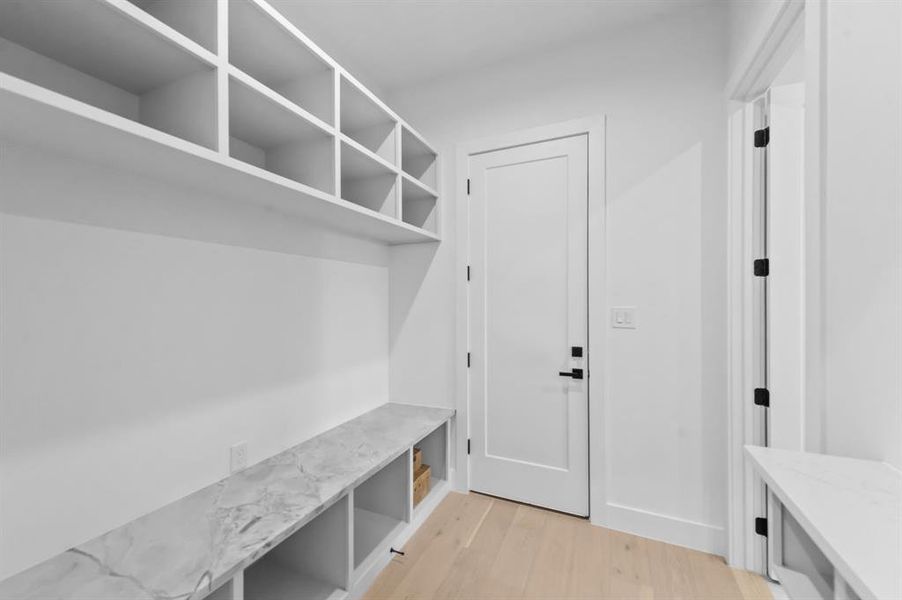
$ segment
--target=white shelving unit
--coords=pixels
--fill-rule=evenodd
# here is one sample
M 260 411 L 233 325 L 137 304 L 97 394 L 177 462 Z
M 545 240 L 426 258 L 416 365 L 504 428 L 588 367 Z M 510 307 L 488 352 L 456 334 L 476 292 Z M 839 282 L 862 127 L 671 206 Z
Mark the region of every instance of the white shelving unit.
M 208 148 L 214 148 L 217 140 L 216 121 L 217 106 L 215 56 L 128 2 L 119 3 L 69 1 L 65 2 L 30 2 L 26 0 L 4 0 L 0 5 L 0 71 L 12 75 L 119 116 Z M 4 114 L 6 119 L 15 119 L 21 115 Z
M 390 244 L 439 241 L 436 154 L 415 131 L 264 0 L 73 0 L 61 1 L 3 0 L 0 4 L 0 109 L 5 117 L 0 124 L 0 140 L 32 146 L 214 194 L 221 194 L 313 220 L 323 225 Z

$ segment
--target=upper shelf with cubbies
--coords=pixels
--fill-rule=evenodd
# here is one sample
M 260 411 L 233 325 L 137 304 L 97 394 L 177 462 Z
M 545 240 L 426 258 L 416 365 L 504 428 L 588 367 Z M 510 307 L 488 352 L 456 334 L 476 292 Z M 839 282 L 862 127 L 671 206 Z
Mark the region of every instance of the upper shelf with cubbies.
M 37 2 L 22 0 L 0 1 L 0 71 L 108 112 L 207 148 L 215 148 L 217 140 L 216 123 L 216 57 L 162 24 L 155 26 L 155 19 L 129 2 L 107 3 L 93 1 Z M 6 119 L 27 119 L 33 115 L 27 110 L 20 114 L 4 112 Z
M 233 197 L 315 221 L 327 227 L 391 244 L 439 240 L 436 153 L 401 119 L 264 0 L 68 0 L 64 2 L 0 1 L 0 112 L 0 139 L 99 163 L 212 194 Z

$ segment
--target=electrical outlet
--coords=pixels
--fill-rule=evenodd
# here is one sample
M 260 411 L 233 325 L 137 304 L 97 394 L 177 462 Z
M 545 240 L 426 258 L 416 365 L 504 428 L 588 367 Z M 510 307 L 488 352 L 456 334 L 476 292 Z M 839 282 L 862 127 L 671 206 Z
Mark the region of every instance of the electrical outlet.
M 230 448 L 230 473 L 235 473 L 247 467 L 248 460 L 247 447 L 247 442 L 242 441 L 234 445 Z
M 636 307 L 611 307 L 611 324 L 612 328 L 637 329 Z

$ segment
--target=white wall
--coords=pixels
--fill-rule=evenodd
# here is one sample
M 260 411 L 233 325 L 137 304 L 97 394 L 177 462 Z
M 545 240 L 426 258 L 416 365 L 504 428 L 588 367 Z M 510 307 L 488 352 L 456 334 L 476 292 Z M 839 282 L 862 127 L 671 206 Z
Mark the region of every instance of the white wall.
M 887 461 L 902 468 L 902 109 L 902 5 L 898 2 L 864 1 L 852 3 L 826 3 L 826 99 L 825 122 L 827 158 L 824 187 L 825 371 L 824 450 L 828 453 Z
M 381 246 L 308 231 L 286 217 L 224 206 L 220 198 L 207 199 L 87 165 L 5 146 L 0 168 L 3 190 L 0 224 L 0 559 L 0 579 L 227 476 L 230 445 L 247 440 L 251 464 L 388 400 L 389 280 L 387 252 Z M 103 222 L 117 229 L 32 218 L 48 214 L 51 206 L 72 221 Z M 206 241 L 178 239 L 193 233 Z
M 455 144 L 480 137 L 592 115 L 607 114 L 607 194 L 609 287 L 607 297 L 593 299 L 606 314 L 605 305 L 637 305 L 640 329 L 611 331 L 605 397 L 598 393 L 592 401 L 604 405 L 606 429 L 592 434 L 604 436 L 608 469 L 607 496 L 609 525 L 722 553 L 726 508 L 725 235 L 726 112 L 722 94 L 726 70 L 726 13 L 718 7 L 708 7 L 562 50 L 472 72 L 462 77 L 392 92 L 388 101 L 439 147 L 444 159 L 444 241 L 435 254 L 425 247 L 394 249 L 391 261 L 418 259 L 407 275 L 392 271 L 392 303 L 401 295 L 412 309 L 392 324 L 392 395 L 395 400 L 452 406 L 465 390 L 455 390 L 455 373 L 467 350 L 455 347 L 455 287 L 464 275 L 455 266 L 456 200 L 462 182 L 453 179 Z

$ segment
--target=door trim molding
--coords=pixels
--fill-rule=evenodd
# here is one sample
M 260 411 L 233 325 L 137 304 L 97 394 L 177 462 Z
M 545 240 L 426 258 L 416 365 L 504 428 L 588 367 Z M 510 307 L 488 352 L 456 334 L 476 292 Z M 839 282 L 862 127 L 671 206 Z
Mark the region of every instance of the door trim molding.
M 823 39 L 826 7 L 820 3 L 797 0 L 780 0 L 769 12 L 745 57 L 727 85 L 728 120 L 727 338 L 728 452 L 727 561 L 731 566 L 764 573 L 762 539 L 754 535 L 750 524 L 755 515 L 755 475 L 745 462 L 744 445 L 754 443 L 751 391 L 753 387 L 751 289 L 748 279 L 751 257 L 752 218 L 750 214 L 752 163 L 749 151 L 753 126 L 752 98 L 771 83 L 803 33 L 805 49 L 805 139 L 804 143 L 805 225 L 805 345 L 805 451 L 822 451 L 822 416 L 820 403 L 824 384 L 823 350 L 822 261 L 823 247 L 822 228 L 823 140 L 825 133 L 823 114 L 825 103 L 824 67 L 826 56 Z
M 457 476 L 454 488 L 468 492 L 470 476 L 467 446 L 470 429 L 470 413 L 469 375 L 465 359 L 469 346 L 468 339 L 469 323 L 466 269 L 469 262 L 469 208 L 466 182 L 469 172 L 469 156 L 476 154 L 544 141 L 585 134 L 588 139 L 588 289 L 589 303 L 588 326 L 588 368 L 591 375 L 587 393 L 589 408 L 589 510 L 591 523 L 598 525 L 606 524 L 606 468 L 604 402 L 608 394 L 605 374 L 607 339 L 606 325 L 607 321 L 606 276 L 607 270 L 605 184 L 605 116 L 599 115 L 482 138 L 457 145 L 455 153 L 457 193 L 455 206 L 457 229 L 456 242 L 458 250 L 456 256 L 457 356 L 461 357 L 456 372 L 457 420 L 456 434 Z
M 748 102 L 752 101 L 769 87 L 788 57 L 793 44 L 803 32 L 801 16 L 807 3 L 803 0 L 780 0 L 769 7 L 752 39 L 755 43 L 749 45 L 740 59 L 726 86 L 727 99 Z

